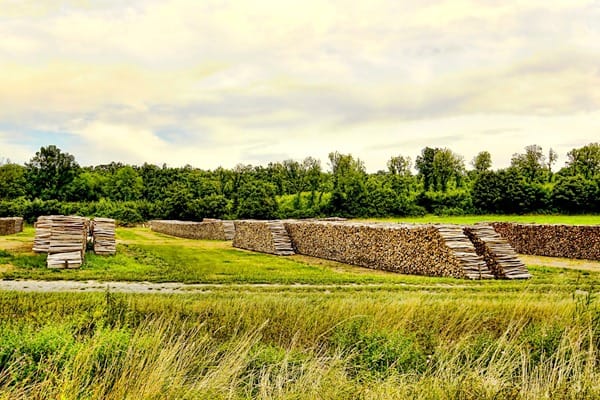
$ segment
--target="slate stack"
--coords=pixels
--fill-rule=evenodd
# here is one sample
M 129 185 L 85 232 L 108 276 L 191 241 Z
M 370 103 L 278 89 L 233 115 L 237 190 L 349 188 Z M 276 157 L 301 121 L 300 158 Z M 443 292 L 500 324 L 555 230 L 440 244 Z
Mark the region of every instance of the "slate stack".
M 517 254 L 507 241 L 502 238 L 489 224 L 478 224 L 471 226 L 464 227 L 465 234 L 468 236 L 475 246 L 477 253 L 482 256 L 493 273 L 496 278 L 503 279 L 528 279 L 532 277 L 528 271 L 524 263 L 519 259 Z
M 115 224 L 115 220 L 108 218 L 95 218 L 93 222 L 93 229 L 92 227 L 94 250 L 95 254 L 102 255 L 112 255 L 116 254 Z

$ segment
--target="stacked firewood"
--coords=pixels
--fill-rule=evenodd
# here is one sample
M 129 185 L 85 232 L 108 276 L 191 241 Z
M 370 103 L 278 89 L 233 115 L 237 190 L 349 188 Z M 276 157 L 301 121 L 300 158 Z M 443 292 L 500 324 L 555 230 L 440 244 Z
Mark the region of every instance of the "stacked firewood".
M 89 220 L 83 217 L 69 216 L 51 216 L 50 241 L 48 251 L 47 266 L 50 268 L 79 268 L 82 264 L 84 259 L 87 242 L 87 237 L 89 230 Z
M 234 239 L 235 233 L 235 226 L 234 221 L 230 220 L 223 220 L 222 222 L 225 235 L 225 239 L 230 241 Z
M 513 279 L 527 279 L 532 277 L 523 262 L 519 259 L 517 254 L 513 248 L 488 224 L 476 224 L 476 225 L 464 227 L 464 231 L 474 245 L 477 253 L 483 257 L 486 263 L 496 278 Z
M 92 226 L 94 250 L 95 254 L 102 255 L 114 255 L 116 252 L 115 225 L 115 220 L 108 218 L 95 218 Z
M 7 217 L 3 218 L 0 218 L 0 235 L 10 235 L 22 232 L 23 228 L 23 218 L 19 217 Z
M 451 240 L 440 233 L 439 228 L 429 225 L 412 225 L 341 222 L 303 221 L 286 221 L 285 226 L 289 233 L 297 253 L 370 268 L 409 274 L 479 279 L 491 277 L 480 257 L 478 258 L 471 246 L 470 256 L 458 257 L 455 250 L 446 245 Z M 460 243 L 461 247 L 468 247 L 468 240 Z M 474 269 L 475 273 L 465 267 L 465 264 Z
M 492 223 L 494 230 L 513 247 L 518 253 L 543 256 L 596 260 L 600 260 L 600 225 L 589 226 L 579 225 L 554 225 L 522 224 L 502 222 Z
M 150 220 L 150 226 L 153 231 L 177 237 L 192 239 L 217 240 L 228 240 L 227 237 L 223 221 L 219 220 L 206 220 L 202 222 L 167 220 Z
M 235 234 L 233 242 L 233 246 L 239 248 L 282 256 L 286 256 L 295 254 L 289 235 L 282 221 L 268 221 L 246 220 L 235 221 Z

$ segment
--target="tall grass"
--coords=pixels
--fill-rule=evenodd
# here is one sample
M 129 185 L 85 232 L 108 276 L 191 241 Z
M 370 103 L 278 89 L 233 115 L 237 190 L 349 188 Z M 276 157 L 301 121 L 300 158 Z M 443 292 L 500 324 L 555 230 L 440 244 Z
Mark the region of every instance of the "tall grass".
M 531 399 L 600 398 L 600 309 L 591 292 L 575 292 L 570 296 L 534 293 L 516 293 L 487 299 L 475 294 L 362 292 L 352 294 L 341 290 L 325 293 L 260 293 L 226 292 L 200 295 L 34 294 L 0 293 L 0 399 L 158 399 L 169 398 L 362 399 L 400 398 L 447 399 Z

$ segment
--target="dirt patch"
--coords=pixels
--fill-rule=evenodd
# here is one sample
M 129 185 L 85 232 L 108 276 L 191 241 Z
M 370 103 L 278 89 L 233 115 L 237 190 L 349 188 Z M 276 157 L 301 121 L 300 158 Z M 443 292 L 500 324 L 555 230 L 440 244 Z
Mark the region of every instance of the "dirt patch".
M 539 256 L 523 255 L 519 255 L 519 258 L 527 265 L 535 265 L 548 267 L 565 268 L 577 270 L 582 270 L 596 272 L 600 272 L 600 261 L 586 260 L 551 257 Z

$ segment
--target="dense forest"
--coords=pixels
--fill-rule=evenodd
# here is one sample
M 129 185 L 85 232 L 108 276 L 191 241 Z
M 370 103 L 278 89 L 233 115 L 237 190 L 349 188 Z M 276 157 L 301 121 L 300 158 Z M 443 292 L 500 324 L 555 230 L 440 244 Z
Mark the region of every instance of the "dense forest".
M 327 169 L 316 159 L 309 157 L 301 161 L 287 160 L 262 166 L 238 165 L 232 169 L 201 170 L 190 166 L 175 168 L 146 164 L 139 166 L 116 163 L 81 168 L 74 157 L 53 145 L 43 147 L 23 166 L 5 160 L 0 163 L 0 216 L 24 216 L 30 223 L 39 215 L 60 213 L 112 217 L 124 223 L 134 223 L 156 218 L 194 220 L 205 218 L 300 218 L 322 216 L 366 217 L 411 216 L 429 213 L 452 215 L 479 213 L 521 214 L 526 213 L 600 213 L 600 143 L 592 143 L 569 151 L 564 167 L 553 173 L 558 156 L 551 149 L 546 155 L 540 146 L 532 145 L 513 155 L 509 168 L 492 170 L 491 153 L 481 151 L 466 167 L 464 158 L 447 148 L 425 147 L 412 163 L 412 159 L 401 155 L 390 157 L 386 170 L 368 174 L 362 161 L 351 154 L 329 153 Z

